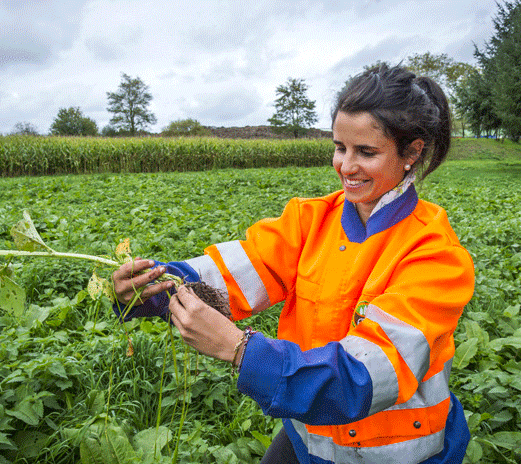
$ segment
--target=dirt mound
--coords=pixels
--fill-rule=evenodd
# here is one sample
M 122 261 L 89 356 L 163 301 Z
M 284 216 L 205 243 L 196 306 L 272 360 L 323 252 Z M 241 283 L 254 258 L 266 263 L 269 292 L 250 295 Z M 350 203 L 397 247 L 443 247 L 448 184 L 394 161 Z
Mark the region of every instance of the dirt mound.
M 211 135 L 220 138 L 247 139 L 288 139 L 293 137 L 286 135 L 273 132 L 270 126 L 245 126 L 243 127 L 207 127 L 211 131 Z M 312 128 L 314 129 L 309 129 L 308 133 L 305 138 L 332 138 L 332 132 Z

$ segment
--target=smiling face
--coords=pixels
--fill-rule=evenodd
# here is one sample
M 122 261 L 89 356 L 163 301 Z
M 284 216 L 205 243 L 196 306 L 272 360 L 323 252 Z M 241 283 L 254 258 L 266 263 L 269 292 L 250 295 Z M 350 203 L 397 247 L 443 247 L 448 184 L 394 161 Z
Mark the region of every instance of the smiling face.
M 377 121 L 367 112 L 350 114 L 339 111 L 333 125 L 333 140 L 335 144 L 335 151 L 333 159 L 333 165 L 342 183 L 346 199 L 356 205 L 361 220 L 365 224 L 372 211 L 382 196 L 397 185 L 404 177 L 407 172 L 405 168 L 406 164 L 412 165 L 423 147 L 423 141 L 415 140 L 411 145 L 414 150 L 407 157 L 399 157 L 396 143 L 385 135 Z

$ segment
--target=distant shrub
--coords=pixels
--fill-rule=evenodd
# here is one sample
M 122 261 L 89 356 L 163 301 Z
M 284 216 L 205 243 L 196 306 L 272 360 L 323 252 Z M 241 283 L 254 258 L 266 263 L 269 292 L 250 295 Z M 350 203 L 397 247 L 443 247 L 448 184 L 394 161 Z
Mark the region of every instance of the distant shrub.
M 200 124 L 197 120 L 191 119 L 184 119 L 180 120 L 174 121 L 162 130 L 161 135 L 166 137 L 189 136 L 206 136 L 210 135 L 210 130 L 206 127 Z
M 16 123 L 11 134 L 12 135 L 28 135 L 35 136 L 39 135 L 36 126 L 28 122 L 18 122 L 20 123 Z

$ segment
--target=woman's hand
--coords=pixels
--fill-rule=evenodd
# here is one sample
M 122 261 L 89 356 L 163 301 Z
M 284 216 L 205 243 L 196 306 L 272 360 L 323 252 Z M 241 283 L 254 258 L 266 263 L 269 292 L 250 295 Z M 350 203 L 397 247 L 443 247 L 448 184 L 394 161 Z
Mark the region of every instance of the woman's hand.
M 146 286 L 136 304 L 141 304 L 151 297 L 157 294 L 173 287 L 175 282 L 168 281 L 150 284 L 156 279 L 166 272 L 164 265 L 150 270 L 150 268 L 156 263 L 152 260 L 137 258 L 135 260 L 124 264 L 112 274 L 112 278 L 116 297 L 119 302 L 126 305 L 133 299 L 138 289 Z M 150 271 L 142 273 L 148 269 Z
M 201 353 L 212 357 L 230 362 L 234 359 L 234 352 L 236 344 L 241 340 L 243 333 L 236 325 L 216 310 L 203 302 L 191 289 L 182 286 L 177 289 L 177 293 L 171 298 L 169 306 L 172 321 L 178 329 L 185 342 Z

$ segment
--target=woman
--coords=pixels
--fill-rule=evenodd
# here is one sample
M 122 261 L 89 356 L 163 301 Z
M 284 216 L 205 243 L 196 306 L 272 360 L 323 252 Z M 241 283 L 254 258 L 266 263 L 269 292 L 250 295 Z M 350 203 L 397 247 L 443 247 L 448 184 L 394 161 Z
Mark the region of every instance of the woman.
M 169 315 L 186 342 L 203 353 L 239 365 L 238 389 L 258 402 L 265 414 L 283 418 L 284 427 L 262 459 L 261 463 L 461 463 L 470 437 L 461 404 L 447 389 L 454 349 L 453 334 L 460 316 L 473 291 L 473 263 L 467 251 L 461 247 L 442 207 L 418 199 L 413 183 L 417 172 L 428 175 L 445 159 L 450 143 L 450 120 L 447 100 L 439 86 L 427 78 L 418 78 L 403 68 L 382 66 L 353 78 L 339 96 L 333 113 L 334 165 L 343 189 L 318 199 L 291 199 L 280 218 L 262 220 L 248 229 L 246 240 L 223 243 L 206 248 L 204 256 L 166 265 L 142 259 L 123 266 L 112 276 L 118 300 L 126 305 L 134 295 L 134 288 L 149 284 L 165 271 L 204 281 L 228 293 L 234 320 L 238 320 L 285 300 L 275 341 L 247 329 L 244 333 L 225 317 L 202 302 L 185 286 L 169 301 L 164 292 L 171 283 L 149 285 L 142 294 L 144 304 L 134 308 L 130 315 Z M 131 274 L 156 265 L 152 272 L 137 276 Z

